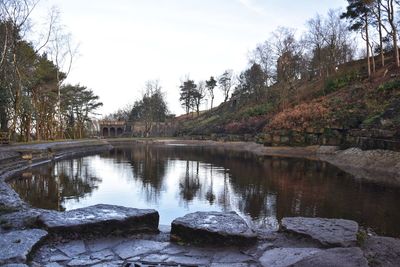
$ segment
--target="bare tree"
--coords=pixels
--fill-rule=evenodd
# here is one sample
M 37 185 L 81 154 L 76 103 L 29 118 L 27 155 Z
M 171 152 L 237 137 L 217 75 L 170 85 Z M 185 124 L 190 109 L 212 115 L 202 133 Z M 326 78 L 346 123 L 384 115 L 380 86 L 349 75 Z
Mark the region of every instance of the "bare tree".
M 352 42 L 351 44 L 352 39 L 348 30 L 348 24 L 340 19 L 341 11 L 337 10 L 329 10 L 327 16 L 323 17 L 319 14 L 307 22 L 308 29 L 304 36 L 304 40 L 311 55 L 311 68 L 315 73 L 312 74 L 320 77 L 325 76 L 329 76 L 336 71 L 336 67 L 353 59 L 354 53 Z
M 53 62 L 57 68 L 57 89 L 58 99 L 57 103 L 58 123 L 59 127 L 58 136 L 59 138 L 63 138 L 63 125 L 61 107 L 61 88 L 63 83 L 69 75 L 72 67 L 73 61 L 78 52 L 78 45 L 72 45 L 72 38 L 70 33 L 66 33 L 64 27 L 60 22 L 60 13 L 56 8 L 52 8 L 51 12 L 53 20 L 54 25 L 51 29 L 52 37 L 47 48 L 47 52 Z
M 206 81 L 206 87 L 211 98 L 211 111 L 213 107 L 213 102 L 215 97 L 214 90 L 217 85 L 217 81 L 215 80 L 213 76 L 211 76 L 209 80 Z
M 224 103 L 228 100 L 230 93 L 230 91 L 233 86 L 233 70 L 225 70 L 223 74 L 218 78 L 218 81 L 219 87 L 223 93 L 224 97 Z
M 305 42 L 309 47 L 312 51 L 311 50 L 312 57 L 312 61 L 311 63 L 316 72 L 319 77 L 322 77 L 323 73 L 323 48 L 325 45 L 325 31 L 324 27 L 323 18 L 318 13 L 315 17 L 307 21 L 307 31 L 304 38 Z
M 257 45 L 255 49 L 251 52 L 249 60 L 250 64 L 252 65 L 255 63 L 261 66 L 265 76 L 265 80 L 267 81 L 268 86 L 272 85 L 276 80 L 276 58 L 271 42 L 267 41 L 264 41 L 266 42 Z
M 194 92 L 194 107 L 195 105 L 197 115 L 199 115 L 200 111 L 200 106 L 206 94 L 206 82 L 202 81 L 200 81 L 197 86 Z

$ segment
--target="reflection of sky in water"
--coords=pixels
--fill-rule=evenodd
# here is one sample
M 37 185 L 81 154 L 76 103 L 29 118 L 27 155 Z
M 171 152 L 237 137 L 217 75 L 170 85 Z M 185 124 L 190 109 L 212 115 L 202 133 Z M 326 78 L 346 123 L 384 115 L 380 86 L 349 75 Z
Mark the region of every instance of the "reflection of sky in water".
M 236 211 L 251 222 L 259 226 L 268 226 L 277 227 L 277 219 L 294 216 L 340 218 L 355 220 L 364 226 L 370 227 L 382 235 L 400 236 L 400 214 L 397 209 L 400 198 L 400 189 L 376 184 L 355 178 L 326 163 L 301 159 L 290 159 L 267 157 L 258 157 L 248 153 L 210 149 L 170 146 L 135 146 L 119 148 L 100 155 L 66 160 L 37 167 L 23 173 L 9 183 L 19 193 L 22 198 L 35 207 L 54 210 L 73 209 L 103 203 L 139 208 L 152 208 L 160 211 L 160 224 L 168 224 L 177 217 L 196 211 Z
M 233 210 L 238 212 L 250 222 L 250 218 L 240 212 L 237 199 L 239 197 L 234 194 L 229 181 L 229 174 L 224 168 L 216 167 L 211 164 L 193 161 L 173 160 L 168 160 L 165 176 L 159 180 L 162 180 L 161 190 L 158 191 L 149 184 L 144 184 L 141 179 L 135 177 L 130 163 L 103 158 L 99 156 L 93 156 L 85 158 L 92 176 L 99 178 L 100 182 L 97 189 L 81 198 L 64 199 L 63 206 L 68 210 L 89 206 L 101 203 L 117 205 L 138 208 L 152 208 L 158 210 L 160 214 L 160 224 L 169 224 L 174 219 L 190 212 L 201 211 L 212 211 Z M 185 177 L 189 167 L 189 176 L 186 180 L 189 184 L 193 183 L 199 187 L 192 200 L 186 200 L 181 196 L 182 186 L 179 184 L 185 184 Z M 268 224 L 276 224 L 275 214 L 272 213 L 270 218 L 265 219 Z M 270 206 L 274 206 L 275 197 L 270 197 L 265 205 Z M 197 183 L 192 180 L 198 179 Z

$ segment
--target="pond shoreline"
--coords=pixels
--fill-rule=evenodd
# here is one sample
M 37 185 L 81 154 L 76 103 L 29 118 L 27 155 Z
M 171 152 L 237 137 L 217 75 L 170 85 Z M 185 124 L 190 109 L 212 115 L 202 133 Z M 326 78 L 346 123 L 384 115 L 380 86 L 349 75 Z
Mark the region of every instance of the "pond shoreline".
M 293 158 L 302 158 L 328 162 L 351 174 L 357 179 L 362 179 L 394 186 L 400 186 L 400 152 L 396 152 L 380 150 L 364 151 L 353 148 L 341 151 L 336 147 L 322 147 L 318 146 L 302 147 L 265 147 L 257 143 L 245 142 L 226 142 L 165 139 L 111 139 L 107 140 L 89 140 L 43 143 L 20 145 L 0 146 L 0 236 L 20 232 L 25 229 L 38 228 L 37 219 L 48 211 L 32 208 L 23 201 L 17 194 L 6 182 L 11 176 L 30 167 L 65 158 L 108 151 L 114 147 L 123 146 L 138 143 L 145 143 L 157 146 L 171 145 L 176 146 L 181 145 L 199 147 L 207 147 L 229 151 L 250 152 L 261 157 L 265 156 Z M 258 243 L 258 248 L 247 248 L 253 253 L 242 253 L 241 249 L 230 248 L 225 253 L 235 255 L 242 266 L 263 266 L 263 260 L 271 267 L 270 257 L 302 253 L 304 247 L 313 247 L 313 250 L 306 253 L 310 258 L 315 253 L 328 253 L 329 249 L 321 251 L 313 238 L 295 237 L 286 232 L 257 229 Z M 371 235 L 364 231 L 360 231 L 361 241 L 371 243 L 366 249 L 357 244 L 357 250 L 351 251 L 344 248 L 337 256 L 339 260 L 343 253 L 350 253 L 350 258 L 361 260 L 372 257 L 379 262 L 386 259 L 389 250 L 395 250 L 388 259 L 397 263 L 400 259 L 400 240 L 392 238 L 387 239 Z M 40 236 L 40 243 L 44 244 L 36 254 L 29 251 L 29 256 L 41 264 L 50 262 L 50 258 L 55 256 L 49 252 L 57 249 L 65 243 L 76 242 L 80 244 L 72 246 L 76 248 L 83 245 L 89 247 L 87 237 L 83 238 L 78 235 L 71 241 L 65 240 L 60 243 L 59 239 L 54 237 L 43 243 Z M 118 242 L 151 242 L 146 240 L 168 244 L 164 246 L 176 246 L 169 242 L 169 231 L 154 235 L 120 237 Z M 178 257 L 172 256 L 166 252 L 149 262 L 155 263 L 156 258 L 160 264 L 168 259 L 174 258 L 175 262 L 181 264 L 195 262 L 199 257 L 187 256 L 181 248 L 173 248 L 180 251 L 182 255 Z M 84 250 L 86 254 L 77 255 L 58 261 L 65 265 L 71 260 L 89 263 L 92 259 L 88 250 Z M 207 258 L 210 264 L 200 260 L 197 264 L 207 266 L 225 266 L 211 264 L 215 256 L 212 247 L 206 246 L 203 257 Z M 117 260 L 114 255 L 113 261 L 118 264 L 128 264 L 129 259 Z M 154 252 L 161 253 L 150 248 L 145 258 L 152 256 Z M 300 251 L 287 250 L 287 247 L 301 247 Z M 389 244 L 386 251 L 381 245 L 376 246 L 377 242 L 381 244 Z M 104 237 L 95 240 L 96 244 L 104 242 Z M 329 250 L 328 258 L 338 252 Z M 16 263 L 24 263 L 28 260 L 17 259 Z M 217 260 L 222 260 L 226 256 L 220 255 Z M 107 254 L 101 261 L 108 261 Z M 10 262 L 2 262 L 0 254 L 0 264 Z M 362 252 L 358 247 L 362 247 Z
M 354 176 L 355 179 L 366 180 L 375 183 L 398 187 L 400 186 L 400 152 L 396 152 L 387 150 L 370 150 L 366 151 L 356 148 L 341 150 L 337 147 L 329 146 L 287 147 L 266 147 L 261 144 L 250 142 L 226 142 L 195 140 L 163 139 L 108 139 L 104 140 L 86 140 L 23 144 L 4 146 L 0 146 L 0 212 L 3 210 L 15 210 L 24 209 L 28 207 L 6 182 L 9 177 L 30 167 L 61 159 L 111 150 L 115 146 L 121 146 L 132 145 L 136 143 L 155 145 L 181 145 L 199 147 L 206 147 L 224 150 L 253 153 L 257 156 L 263 156 L 293 158 L 301 158 L 327 162 Z

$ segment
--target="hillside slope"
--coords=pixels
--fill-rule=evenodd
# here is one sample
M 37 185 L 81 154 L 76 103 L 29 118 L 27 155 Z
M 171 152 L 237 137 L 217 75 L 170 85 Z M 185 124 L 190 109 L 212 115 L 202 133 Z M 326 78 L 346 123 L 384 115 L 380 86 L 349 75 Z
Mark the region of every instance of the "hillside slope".
M 261 99 L 232 97 L 231 100 L 210 111 L 201 113 L 198 117 L 185 116 L 179 119 L 179 128 L 178 135 L 183 136 L 229 140 L 253 140 L 270 145 L 314 145 L 318 144 L 350 146 L 358 146 L 364 148 L 385 148 L 399 150 L 400 130 L 400 72 L 391 64 L 378 69 L 371 79 L 366 77 L 360 61 L 340 67 L 338 73 L 333 77 L 310 81 L 297 80 L 293 86 L 292 94 L 284 99 L 280 95 L 281 88 L 279 84 L 269 87 L 268 96 Z

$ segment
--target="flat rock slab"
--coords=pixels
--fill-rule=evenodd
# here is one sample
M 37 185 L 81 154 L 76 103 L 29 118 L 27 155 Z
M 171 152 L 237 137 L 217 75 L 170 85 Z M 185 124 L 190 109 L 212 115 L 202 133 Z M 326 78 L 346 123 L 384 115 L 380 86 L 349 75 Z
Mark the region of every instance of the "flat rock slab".
M 269 267 L 284 267 L 291 266 L 295 263 L 305 258 L 314 255 L 322 250 L 315 248 L 276 248 L 271 250 L 266 251 L 259 260 L 262 266 Z
M 252 231 L 244 220 L 235 212 L 224 213 L 222 212 L 195 212 L 176 219 L 171 223 L 171 241 L 181 241 L 191 243 L 221 245 L 245 245 L 255 243 L 257 240 L 257 236 L 254 231 Z
M 351 220 L 337 219 L 311 218 L 297 217 L 292 217 L 288 218 L 283 218 L 281 223 L 282 229 L 285 231 L 310 237 L 315 240 L 319 241 L 323 246 L 333 247 L 337 246 L 342 247 L 346 247 L 355 246 L 357 241 L 357 235 L 359 227 L 357 223 Z
M 321 267 L 325 266 L 334 267 L 368 267 L 368 261 L 364 258 L 363 253 L 360 248 L 353 247 L 351 248 L 335 248 L 321 251 L 296 263 L 291 266 L 296 267 Z M 382 266 L 387 266 L 386 264 Z
M 10 263 L 25 263 L 28 257 L 36 245 L 42 241 L 48 234 L 46 231 L 38 229 L 33 229 L 31 230 L 16 231 L 3 234 L 0 235 L 0 265 Z
M 148 209 L 137 209 L 111 205 L 100 204 L 94 206 L 63 212 L 47 212 L 39 216 L 39 222 L 43 224 L 50 232 L 60 234 L 68 234 L 72 233 L 87 234 L 96 234 L 125 233 L 136 233 L 144 231 L 153 231 L 158 232 L 159 215 L 156 210 Z
M 160 242 L 148 240 L 131 240 L 133 241 L 128 241 L 120 244 L 116 247 L 114 249 L 115 252 L 120 258 L 125 259 L 133 258 L 140 255 L 147 254 L 152 253 L 150 254 L 156 253 L 161 250 L 165 248 L 170 244 L 166 242 Z
M 55 246 L 66 255 L 69 257 L 73 257 L 84 253 L 86 252 L 86 248 L 84 242 L 80 240 L 77 240 L 62 244 Z
M 370 266 L 386 266 L 391 267 L 400 266 L 400 239 L 398 239 L 387 237 L 374 236 L 374 237 L 368 237 L 362 247 L 365 256 L 368 260 L 370 262 Z

